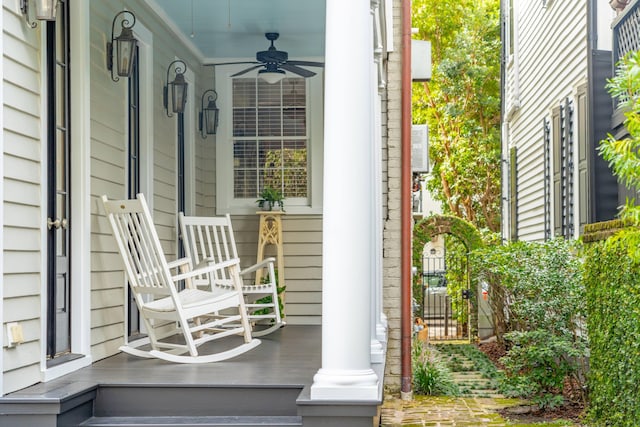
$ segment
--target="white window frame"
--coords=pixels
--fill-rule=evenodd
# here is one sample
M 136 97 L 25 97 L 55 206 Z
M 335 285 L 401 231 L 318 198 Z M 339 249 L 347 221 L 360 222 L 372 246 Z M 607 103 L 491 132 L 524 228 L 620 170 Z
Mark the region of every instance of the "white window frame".
M 232 109 L 232 75 L 250 66 L 249 64 L 216 67 L 216 80 L 219 84 L 217 89 L 218 93 L 218 106 L 220 110 L 220 117 L 218 131 L 216 137 L 216 214 L 220 215 L 228 213 L 237 215 L 248 214 L 254 214 L 258 209 L 255 199 L 235 199 L 233 193 L 233 163 L 232 122 L 233 118 Z M 308 174 L 309 180 L 308 197 L 304 199 L 285 199 L 285 206 L 286 212 L 292 214 L 320 214 L 322 210 L 323 148 L 323 115 L 324 101 L 322 68 L 313 68 L 317 75 L 313 77 L 305 79 L 306 87 L 306 107 L 308 114 Z M 242 75 L 243 78 L 257 76 L 257 71 Z

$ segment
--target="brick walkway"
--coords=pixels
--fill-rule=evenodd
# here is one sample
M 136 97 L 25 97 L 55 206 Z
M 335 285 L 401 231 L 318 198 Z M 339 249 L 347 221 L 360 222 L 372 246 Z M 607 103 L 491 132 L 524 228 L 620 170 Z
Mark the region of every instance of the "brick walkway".
M 497 413 L 497 410 L 518 404 L 518 400 L 508 399 L 480 398 L 476 397 L 455 398 L 447 397 L 415 396 L 412 401 L 404 401 L 392 396 L 386 396 L 382 411 L 382 427 L 417 426 L 467 426 L 471 427 L 494 426 L 505 426 L 509 425 L 505 419 Z
M 414 399 L 410 401 L 404 401 L 393 395 L 386 395 L 381 412 L 381 427 L 430 426 L 428 427 L 453 426 L 481 427 L 522 426 L 575 426 L 570 422 L 554 422 L 538 424 L 521 424 L 507 421 L 497 411 L 509 407 L 521 405 L 525 402 L 518 399 L 507 399 L 503 397 L 494 389 L 490 380 L 486 378 L 479 372 L 472 369 L 473 364 L 467 357 L 454 353 L 448 355 L 437 353 L 440 360 L 448 360 L 449 365 L 454 358 L 459 367 L 457 371 L 453 373 L 453 379 L 462 393 L 462 397 L 443 397 L 414 395 Z

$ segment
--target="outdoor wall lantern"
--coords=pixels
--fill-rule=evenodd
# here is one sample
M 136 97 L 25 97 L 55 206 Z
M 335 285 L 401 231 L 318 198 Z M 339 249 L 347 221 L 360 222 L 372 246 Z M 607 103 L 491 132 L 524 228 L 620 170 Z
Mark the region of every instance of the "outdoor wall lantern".
M 216 102 L 218 95 L 214 89 L 210 89 L 203 93 L 201 101 L 201 111 L 199 115 L 199 129 L 201 132 L 203 138 L 206 139 L 206 135 L 216 135 L 219 117 L 219 110 L 216 104 Z M 209 93 L 207 99 L 208 103 L 205 108 L 205 96 Z
M 54 21 L 56 18 L 56 12 L 57 0 L 36 0 L 35 3 L 36 15 L 36 19 L 42 21 Z M 35 28 L 38 24 L 35 22 L 31 22 L 29 18 L 29 0 L 20 0 L 20 9 L 25 18 L 26 22 L 31 28 Z
M 124 10 L 116 14 L 112 22 L 111 41 L 107 43 L 107 47 L 106 51 L 107 57 L 107 67 L 110 71 L 112 80 L 115 82 L 119 81 L 119 77 L 114 76 L 114 44 L 115 46 L 115 68 L 118 76 L 123 77 L 130 77 L 137 44 L 137 40 L 133 35 L 132 29 L 136 21 L 135 15 L 129 11 Z M 122 30 L 120 35 L 114 38 L 115 25 L 119 15 L 129 14 L 132 18 L 131 23 L 126 16 L 122 19 L 121 24 Z
M 166 79 L 167 83 L 164 87 L 163 94 L 163 103 L 168 117 L 172 117 L 172 115 L 169 111 L 169 87 L 171 87 L 171 97 L 172 111 L 175 113 L 184 113 L 187 97 L 187 90 L 188 84 L 185 80 L 184 76 L 184 72 L 186 72 L 187 68 L 186 64 L 181 60 L 175 60 L 168 65 Z M 172 82 L 169 82 L 169 76 L 172 66 L 174 66 L 175 78 Z M 182 66 L 178 65 L 173 64 L 182 64 Z

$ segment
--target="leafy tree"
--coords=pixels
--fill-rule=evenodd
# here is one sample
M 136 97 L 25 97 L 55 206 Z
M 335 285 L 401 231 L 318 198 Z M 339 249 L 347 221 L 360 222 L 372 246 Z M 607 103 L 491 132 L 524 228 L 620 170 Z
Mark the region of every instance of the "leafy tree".
M 640 147 L 640 51 L 632 51 L 619 62 L 615 76 L 609 80 L 607 87 L 612 96 L 618 99 L 618 108 L 624 109 L 626 119 L 624 123 L 629 133 L 629 137 L 617 140 L 610 134 L 607 139 L 600 142 L 599 150 L 604 159 L 608 161 L 615 175 L 626 185 L 640 191 L 640 157 L 639 153 Z M 636 223 L 640 223 L 640 207 L 636 206 L 633 200 L 628 200 L 622 212 L 622 218 L 633 219 Z
M 419 29 L 417 38 L 431 41 L 433 70 L 431 82 L 415 83 L 413 89 L 413 116 L 416 123 L 428 122 L 430 131 L 430 156 L 432 163 L 432 177 L 426 186 L 443 204 L 443 211 L 465 219 L 478 227 L 498 231 L 500 227 L 500 50 L 499 0 L 413 0 L 413 25 Z

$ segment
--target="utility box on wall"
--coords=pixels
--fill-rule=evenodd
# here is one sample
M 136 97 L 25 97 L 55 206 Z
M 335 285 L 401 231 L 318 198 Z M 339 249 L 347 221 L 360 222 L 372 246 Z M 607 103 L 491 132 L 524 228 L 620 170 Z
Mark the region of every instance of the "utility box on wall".
M 412 172 L 421 173 L 429 173 L 428 140 L 428 124 L 419 124 L 417 125 L 412 125 L 411 142 L 412 151 L 411 156 Z
M 431 44 L 429 41 L 411 39 L 411 72 L 412 80 L 419 82 L 429 81 L 432 75 Z

